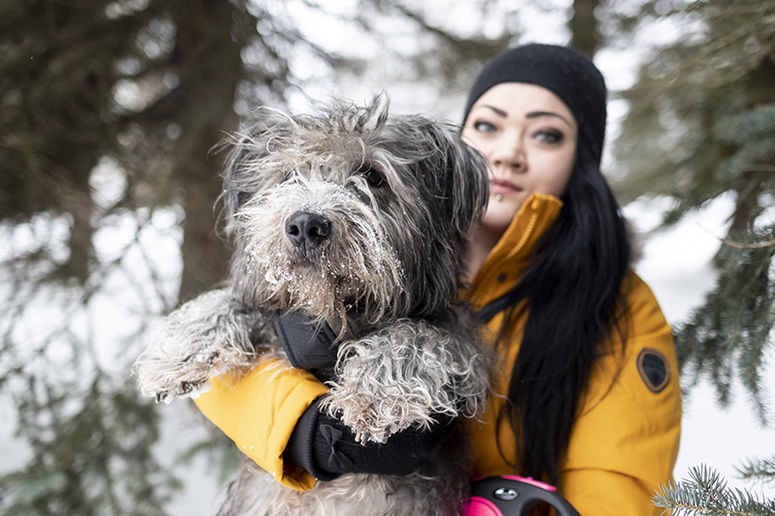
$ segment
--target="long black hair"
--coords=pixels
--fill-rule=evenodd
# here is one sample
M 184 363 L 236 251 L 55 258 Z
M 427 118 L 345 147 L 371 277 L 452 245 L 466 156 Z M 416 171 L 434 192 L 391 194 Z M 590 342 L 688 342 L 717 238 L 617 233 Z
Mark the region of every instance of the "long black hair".
M 579 144 L 576 160 L 557 220 L 537 245 L 522 279 L 508 295 L 508 305 L 499 337 L 506 335 L 515 318 L 526 310 L 527 315 L 522 342 L 511 374 L 507 402 L 498 417 L 498 429 L 503 418 L 509 418 L 519 450 L 519 463 L 514 465 L 520 473 L 556 484 L 582 397 L 588 384 L 595 359 L 607 352 L 606 344 L 615 332 L 624 341 L 626 318 L 625 282 L 629 268 L 631 249 L 626 225 L 612 191 L 600 171 L 598 160 Z M 505 459 L 511 463 L 510 455 L 500 450 Z

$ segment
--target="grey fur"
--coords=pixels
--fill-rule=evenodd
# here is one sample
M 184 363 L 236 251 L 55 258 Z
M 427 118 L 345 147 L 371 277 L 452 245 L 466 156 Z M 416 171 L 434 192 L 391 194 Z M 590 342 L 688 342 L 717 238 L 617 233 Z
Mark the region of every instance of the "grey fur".
M 230 287 L 203 294 L 166 317 L 154 341 L 136 361 L 135 372 L 141 392 L 162 402 L 205 389 L 210 379 L 227 372 L 243 373 L 268 354 L 283 356 L 270 318 L 275 310 L 301 310 L 329 323 L 340 335 L 336 373 L 323 409 L 343 420 L 363 443 L 387 441 L 392 434 L 408 428 L 429 428 L 432 414 L 474 417 L 484 408 L 493 361 L 468 310 L 454 303 L 462 275 L 461 250 L 484 209 L 488 197 L 486 167 L 480 155 L 462 143 L 454 129 L 417 116 L 388 118 L 387 102 L 377 96 L 369 106 L 361 107 L 339 103 L 317 115 L 291 116 L 269 110 L 260 112 L 265 116 L 234 140 L 224 176 L 223 199 L 228 232 L 235 244 Z M 302 493 L 285 488 L 249 461 L 230 488 L 222 514 L 457 514 L 469 484 L 466 448 L 459 427 L 425 469 L 409 476 L 346 475 Z M 323 222 L 296 247 L 291 243 L 298 215 Z

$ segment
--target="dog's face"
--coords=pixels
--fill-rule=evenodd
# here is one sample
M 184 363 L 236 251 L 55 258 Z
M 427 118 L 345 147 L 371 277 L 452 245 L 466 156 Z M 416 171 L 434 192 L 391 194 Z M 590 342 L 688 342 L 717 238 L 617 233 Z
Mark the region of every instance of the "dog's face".
M 271 308 L 304 310 L 315 316 L 330 319 L 354 313 L 366 323 L 374 324 L 382 317 L 430 316 L 447 307 L 456 294 L 461 271 L 460 252 L 469 234 L 482 215 L 489 194 L 484 158 L 461 142 L 456 131 L 421 117 L 389 118 L 377 98 L 369 107 L 337 106 L 317 116 L 292 117 L 270 112 L 234 145 L 224 176 L 224 200 L 229 229 L 237 244 L 232 267 L 233 282 L 244 302 Z

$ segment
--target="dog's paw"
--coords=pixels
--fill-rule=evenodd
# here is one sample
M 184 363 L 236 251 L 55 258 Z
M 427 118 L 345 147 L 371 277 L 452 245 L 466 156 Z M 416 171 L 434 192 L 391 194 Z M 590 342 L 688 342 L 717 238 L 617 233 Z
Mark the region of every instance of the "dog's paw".
M 403 392 L 396 392 L 393 396 L 383 393 L 380 397 L 366 391 L 349 391 L 345 388 L 335 386 L 324 399 L 322 407 L 330 415 L 338 418 L 354 432 L 356 440 L 362 444 L 372 443 L 384 443 L 394 434 L 409 428 L 430 428 L 434 421 L 430 414 Z
M 156 403 L 164 403 L 168 404 L 176 397 L 189 397 L 195 400 L 199 395 L 208 391 L 210 387 L 210 383 L 209 380 L 205 382 L 182 382 L 178 385 L 170 390 L 156 392 L 155 396 Z
M 258 355 L 250 336 L 255 335 L 257 341 L 263 343 L 264 337 L 271 335 L 264 316 L 256 311 L 240 309 L 240 305 L 234 303 L 232 293 L 228 288 L 205 293 L 186 303 L 163 319 L 154 329 L 149 347 L 141 353 L 134 365 L 134 370 L 139 388 L 143 394 L 167 402 L 176 397 L 193 396 L 207 388 L 208 382 L 213 378 L 232 371 L 239 372 L 251 366 Z
M 339 418 L 342 423 L 353 431 L 356 441 L 364 445 L 370 442 L 377 443 L 385 443 L 393 432 L 387 427 L 375 418 L 375 411 L 371 409 L 372 405 L 368 400 L 350 398 L 346 400 L 338 399 L 335 394 L 325 397 L 323 407 L 331 416 Z M 363 410 L 355 410 L 355 405 L 363 407 Z
M 177 397 L 195 397 L 208 390 L 210 380 L 224 372 L 224 366 L 220 356 L 220 350 L 216 350 L 189 356 L 182 360 L 166 360 L 162 357 L 141 356 L 136 363 L 134 370 L 140 390 L 143 395 L 155 398 L 157 402 L 163 402 L 168 403 Z

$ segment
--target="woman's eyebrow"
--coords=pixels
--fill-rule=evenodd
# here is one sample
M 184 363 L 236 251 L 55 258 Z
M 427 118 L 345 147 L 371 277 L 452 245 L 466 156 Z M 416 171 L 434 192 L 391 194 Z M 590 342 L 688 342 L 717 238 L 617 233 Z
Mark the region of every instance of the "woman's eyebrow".
M 571 127 L 575 126 L 567 118 L 559 114 L 554 112 L 544 111 L 533 111 L 535 112 L 530 112 L 525 115 L 526 118 L 530 119 L 544 117 L 548 116 L 560 118 L 562 120 Z
M 508 113 L 505 111 L 499 108 L 497 108 L 493 106 L 485 104 L 484 104 L 480 106 L 491 110 L 501 117 L 506 118 L 508 117 Z
M 543 117 L 547 116 L 554 117 L 558 118 L 562 120 L 570 127 L 574 127 L 573 123 L 565 117 L 557 113 L 549 111 L 533 111 L 535 112 L 530 112 L 525 115 L 526 118 L 531 119 Z M 491 105 L 486 104 L 482 104 L 480 107 L 489 109 L 499 116 L 504 118 L 508 118 L 508 112 L 504 110 Z

